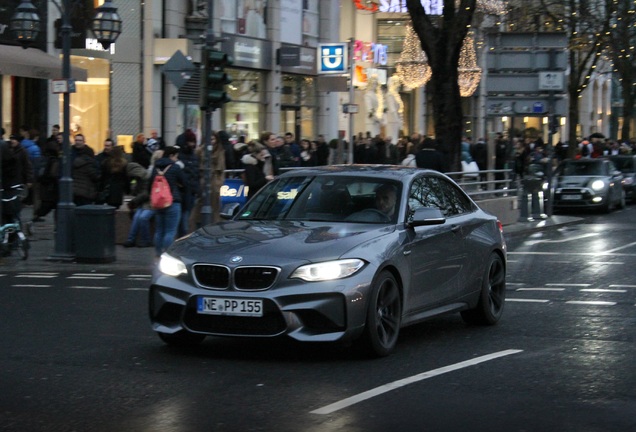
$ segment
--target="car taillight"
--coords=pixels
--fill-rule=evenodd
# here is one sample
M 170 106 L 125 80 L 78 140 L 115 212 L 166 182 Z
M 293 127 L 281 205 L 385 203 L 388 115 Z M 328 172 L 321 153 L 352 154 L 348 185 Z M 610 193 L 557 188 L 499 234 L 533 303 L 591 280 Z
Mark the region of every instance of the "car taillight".
M 502 235 L 503 235 L 503 225 L 500 220 L 497 220 L 497 225 L 499 230 Z

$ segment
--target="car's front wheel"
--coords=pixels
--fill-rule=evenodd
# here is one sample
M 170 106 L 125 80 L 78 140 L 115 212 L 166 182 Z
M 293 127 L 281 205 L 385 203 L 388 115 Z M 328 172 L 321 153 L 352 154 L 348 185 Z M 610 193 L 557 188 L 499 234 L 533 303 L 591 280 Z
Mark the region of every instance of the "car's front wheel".
M 470 324 L 492 325 L 498 322 L 502 315 L 505 303 L 506 286 L 505 279 L 505 267 L 502 258 L 496 253 L 492 253 L 489 259 L 482 285 L 479 300 L 477 306 L 473 309 L 462 311 L 461 315 L 464 321 Z
M 204 340 L 206 336 L 201 334 L 192 333 L 185 330 L 182 330 L 175 333 L 169 334 L 170 333 L 157 332 L 160 339 L 167 344 L 171 346 L 185 347 L 190 346 L 194 346 L 200 344 Z
M 366 326 L 363 337 L 363 341 L 365 346 L 371 354 L 380 357 L 389 355 L 394 349 L 398 339 L 401 322 L 402 307 L 399 286 L 394 276 L 388 271 L 383 271 L 377 277 L 371 289 L 371 295 L 368 306 Z

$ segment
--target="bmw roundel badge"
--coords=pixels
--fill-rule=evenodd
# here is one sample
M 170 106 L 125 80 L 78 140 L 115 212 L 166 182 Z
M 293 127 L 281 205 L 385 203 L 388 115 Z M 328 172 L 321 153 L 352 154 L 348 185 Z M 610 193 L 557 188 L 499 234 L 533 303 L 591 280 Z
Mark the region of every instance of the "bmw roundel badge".
M 239 256 L 234 256 L 230 258 L 230 262 L 233 263 L 240 263 L 243 259 L 243 257 Z

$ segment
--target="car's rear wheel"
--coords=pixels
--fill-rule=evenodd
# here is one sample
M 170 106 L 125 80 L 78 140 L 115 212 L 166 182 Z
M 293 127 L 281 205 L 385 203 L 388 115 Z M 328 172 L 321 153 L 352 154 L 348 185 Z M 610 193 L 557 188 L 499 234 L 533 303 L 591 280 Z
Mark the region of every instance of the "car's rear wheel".
M 162 341 L 167 344 L 171 346 L 185 347 L 190 346 L 194 346 L 200 344 L 204 340 L 206 336 L 201 334 L 192 333 L 185 330 L 182 330 L 175 333 L 169 334 L 170 333 L 157 332 L 157 334 Z
M 364 345 L 371 355 L 380 357 L 388 355 L 394 350 L 398 339 L 401 322 L 401 317 L 402 307 L 399 287 L 397 282 L 393 275 L 388 271 L 383 271 L 378 276 L 373 284 L 367 314 L 367 320 L 363 338 Z
M 492 253 L 489 259 L 482 285 L 480 296 L 477 306 L 473 309 L 462 311 L 461 315 L 464 321 L 471 324 L 492 325 L 498 322 L 502 315 L 505 303 L 506 286 L 505 279 L 505 267 L 502 258 L 496 253 Z

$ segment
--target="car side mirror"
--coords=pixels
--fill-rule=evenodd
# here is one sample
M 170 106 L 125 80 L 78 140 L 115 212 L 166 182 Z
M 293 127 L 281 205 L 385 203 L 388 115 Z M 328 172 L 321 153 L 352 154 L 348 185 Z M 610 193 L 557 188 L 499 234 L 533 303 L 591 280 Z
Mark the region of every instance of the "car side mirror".
M 229 203 L 225 205 L 224 205 L 220 212 L 220 217 L 223 219 L 228 220 L 235 216 L 238 212 L 241 206 L 239 203 Z
M 415 210 L 411 219 L 408 223 L 408 227 L 412 227 L 434 225 L 444 224 L 446 220 L 444 216 L 440 210 L 436 208 L 422 207 Z

